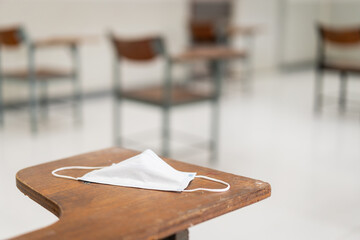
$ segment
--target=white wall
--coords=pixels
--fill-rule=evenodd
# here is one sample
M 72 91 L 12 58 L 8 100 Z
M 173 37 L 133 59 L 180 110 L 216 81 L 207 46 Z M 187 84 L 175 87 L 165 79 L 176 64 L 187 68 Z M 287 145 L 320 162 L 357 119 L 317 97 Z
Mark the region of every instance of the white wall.
M 16 23 L 23 23 L 33 38 L 39 38 L 56 35 L 94 35 L 99 36 L 98 42 L 84 44 L 81 50 L 83 84 L 85 91 L 110 88 L 111 84 L 111 51 L 104 34 L 110 29 L 121 35 L 132 36 L 155 33 L 160 33 L 166 38 L 168 47 L 171 53 L 177 53 L 186 47 L 187 40 L 186 31 L 188 3 L 186 0 L 30 0 L 0 0 L 0 26 Z M 235 0 L 234 19 L 234 24 L 247 24 L 260 26 L 261 30 L 255 39 L 253 59 L 256 71 L 273 69 L 280 63 L 297 63 L 313 59 L 315 50 L 315 40 L 314 21 L 319 19 L 324 21 L 349 22 L 356 20 L 360 21 L 359 13 L 359 1 L 297 0 Z M 137 84 L 150 76 L 155 79 L 161 77 L 160 63 L 156 63 L 154 68 L 147 67 L 137 68 L 127 65 L 125 74 Z M 39 53 L 38 62 L 50 64 L 58 63 L 64 66 L 68 66 L 66 53 L 62 51 L 43 51 Z M 6 52 L 8 67 L 24 63 L 23 52 L 11 53 Z M 25 97 L 25 89 L 19 92 L 19 87 L 6 85 L 6 99 L 13 99 L 19 96 Z M 52 88 L 52 92 L 60 92 L 61 85 Z M 281 9 L 285 9 L 286 14 L 280 15 Z M 242 41 L 238 40 L 235 45 L 240 46 Z M 181 75 L 181 69 L 177 69 L 177 75 Z
M 8 24 L 23 23 L 33 39 L 56 35 L 97 35 L 100 39 L 95 43 L 84 44 L 81 50 L 83 86 L 85 90 L 102 89 L 110 87 L 111 81 L 111 51 L 107 40 L 103 34 L 110 29 L 121 35 L 130 36 L 154 33 L 160 33 L 166 38 L 170 52 L 180 51 L 185 45 L 183 22 L 185 18 L 185 5 L 183 1 L 170 0 L 123 0 L 119 1 L 79 0 L 34 0 L 30 1 L 20 0 L 1 0 L 0 5 L 0 25 L 4 27 Z M 57 50 L 58 51 L 39 51 L 38 62 L 48 64 L 58 63 L 64 66 L 68 66 L 66 52 Z M 24 65 L 23 57 L 24 51 L 8 52 L 4 54 L 7 60 L 8 66 Z M 141 69 L 134 70 L 127 68 L 135 80 L 149 76 L 149 72 Z M 10 99 L 17 95 L 18 87 L 7 86 L 6 98 Z M 156 77 L 157 71 L 151 71 L 150 75 Z M 56 90 L 61 86 L 56 86 Z
M 236 8 L 233 23 L 241 25 L 256 26 L 260 29 L 254 39 L 253 54 L 254 70 L 268 70 L 276 67 L 277 45 L 277 36 L 278 28 L 277 21 L 278 7 L 279 5 L 277 0 L 243 0 L 239 1 L 236 1 Z
M 282 19 L 283 23 L 283 28 L 279 35 L 283 37 L 279 42 L 279 62 L 283 65 L 295 65 L 310 62 L 314 60 L 316 52 L 316 32 L 315 23 L 319 22 L 330 25 L 339 26 L 360 26 L 360 1 L 356 0 L 279 0 L 285 11 Z M 336 49 L 331 49 L 332 54 L 340 54 L 340 52 L 344 52 L 348 57 L 352 54 L 343 49 L 336 51 Z M 353 55 L 359 54 L 359 51 Z

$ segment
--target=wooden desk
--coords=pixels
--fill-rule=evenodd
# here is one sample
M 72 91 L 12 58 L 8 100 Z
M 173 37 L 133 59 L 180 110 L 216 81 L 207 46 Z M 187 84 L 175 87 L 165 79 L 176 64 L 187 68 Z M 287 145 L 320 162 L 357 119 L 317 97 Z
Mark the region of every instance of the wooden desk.
M 182 193 L 157 191 L 97 184 L 88 184 L 78 181 L 63 179 L 52 176 L 51 171 L 59 167 L 76 165 L 85 166 L 102 166 L 116 163 L 138 154 L 137 152 L 120 148 L 112 148 L 76 156 L 35 166 L 24 169 L 18 172 L 16 178 L 17 187 L 26 195 L 59 217 L 59 221 L 49 226 L 14 238 L 15 239 L 127 239 L 131 240 L 152 239 L 187 239 L 187 228 L 197 224 L 259 201 L 270 196 L 271 192 L 270 184 L 264 182 L 189 164 L 169 159 L 164 159 L 168 164 L 181 171 L 189 171 L 223 180 L 229 183 L 231 187 L 229 191 L 221 193 L 202 192 Z M 221 184 L 195 179 L 190 185 L 188 189 L 205 186 L 212 188 L 222 188 Z M 82 176 L 86 171 L 76 170 L 66 170 L 61 173 L 76 176 Z
M 172 59 L 175 62 L 179 62 L 202 61 L 215 61 L 230 60 L 238 58 L 241 58 L 246 56 L 246 52 L 244 51 L 235 49 L 230 47 L 218 46 L 204 46 L 202 47 L 193 47 L 186 50 Z
M 262 26 L 246 26 L 232 25 L 227 28 L 227 32 L 230 36 L 241 35 L 248 36 L 246 37 L 252 36 L 258 33 L 262 30 Z
M 55 36 L 53 37 L 36 40 L 33 45 L 36 47 L 44 47 L 63 46 L 74 46 L 78 44 L 89 42 L 95 42 L 97 41 L 97 37 L 93 36 Z

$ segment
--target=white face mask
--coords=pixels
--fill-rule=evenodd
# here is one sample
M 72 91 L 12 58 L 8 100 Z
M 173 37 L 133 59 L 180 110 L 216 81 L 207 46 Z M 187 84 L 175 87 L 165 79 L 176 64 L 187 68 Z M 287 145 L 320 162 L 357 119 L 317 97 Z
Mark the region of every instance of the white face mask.
M 158 190 L 166 191 L 185 192 L 192 192 L 201 190 L 215 192 L 222 192 L 227 191 L 230 187 L 229 183 L 205 176 L 196 175 L 196 173 L 178 171 L 166 163 L 151 150 L 147 150 L 142 153 L 116 164 L 104 167 L 91 167 L 75 166 L 59 168 L 51 172 L 54 176 L 64 178 L 89 182 L 129 187 Z M 184 190 L 195 177 L 202 178 L 224 184 L 227 187 L 220 189 L 214 189 L 200 188 L 188 190 Z M 98 169 L 87 173 L 83 176 L 77 178 L 58 174 L 55 172 L 67 169 Z

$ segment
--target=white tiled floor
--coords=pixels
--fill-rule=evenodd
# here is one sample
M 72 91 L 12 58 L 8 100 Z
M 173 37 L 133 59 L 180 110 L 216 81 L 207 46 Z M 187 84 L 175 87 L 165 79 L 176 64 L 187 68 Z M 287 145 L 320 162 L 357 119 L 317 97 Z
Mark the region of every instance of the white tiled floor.
M 220 162 L 215 167 L 222 170 L 266 181 L 272 184 L 272 197 L 261 202 L 206 222 L 190 229 L 190 239 L 347 239 L 360 239 L 360 159 L 360 107 L 357 103 L 356 89 L 360 89 L 357 81 L 351 81 L 350 98 L 356 101 L 350 102 L 349 109 L 344 116 L 338 113 L 335 99 L 328 99 L 322 115 L 317 117 L 312 113 L 313 87 L 313 73 L 309 72 L 278 74 L 269 74 L 257 77 L 252 92 L 245 93 L 237 87 L 228 88 L 222 100 Z M 48 225 L 57 220 L 54 216 L 23 195 L 15 186 L 15 175 L 17 171 L 28 166 L 102 148 L 111 146 L 111 107 L 110 98 L 87 100 L 84 109 L 84 125 L 80 128 L 73 127 L 70 116 L 71 111 L 67 108 L 57 108 L 51 114 L 49 121 L 43 125 L 40 134 L 34 138 L 29 133 L 25 111 L 8 111 L 6 117 L 6 128 L 0 132 L 0 239 L 5 238 Z M 142 131 L 148 129 L 158 129 L 160 116 L 156 110 L 125 103 L 125 118 L 126 135 L 137 133 L 148 142 L 159 135 L 155 130 L 150 136 Z M 200 136 L 207 136 L 209 127 L 207 118 L 211 113 L 208 105 L 199 104 L 193 107 L 186 107 L 176 110 L 173 115 L 173 124 L 178 132 L 187 131 Z M 206 155 L 196 150 L 191 156 L 183 153 L 189 151 L 178 141 L 175 145 L 174 157 L 180 160 L 191 162 L 200 165 L 208 165 Z M 336 93 L 337 85 L 336 77 L 329 77 L 326 90 L 329 94 Z M 184 138 L 183 134 L 176 134 L 176 138 Z

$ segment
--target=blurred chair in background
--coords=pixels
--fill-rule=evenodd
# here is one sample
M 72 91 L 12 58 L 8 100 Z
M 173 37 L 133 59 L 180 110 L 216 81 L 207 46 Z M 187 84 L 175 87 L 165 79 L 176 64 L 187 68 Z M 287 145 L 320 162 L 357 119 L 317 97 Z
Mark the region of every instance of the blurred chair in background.
M 197 91 L 184 85 L 177 85 L 172 81 L 171 72 L 173 61 L 168 55 L 162 38 L 158 37 L 153 37 L 134 40 L 126 40 L 110 35 L 111 40 L 115 51 L 114 72 L 114 94 L 115 98 L 114 109 L 114 125 L 115 143 L 121 146 L 120 125 L 121 121 L 120 108 L 120 102 L 124 100 L 128 100 L 161 108 L 162 110 L 162 154 L 169 157 L 170 151 L 170 109 L 173 107 L 201 102 L 213 102 L 217 99 L 217 95 L 212 91 L 207 92 Z M 124 89 L 119 74 L 119 63 L 126 60 L 134 62 L 150 62 L 160 57 L 165 61 L 163 83 L 158 86 L 147 86 L 134 89 Z M 211 139 L 210 150 L 215 149 L 214 145 L 217 145 L 217 139 Z M 217 124 L 213 124 L 214 128 L 217 128 Z M 214 132 L 218 129 L 212 129 Z M 214 108 L 217 105 L 213 104 Z
M 42 91 L 41 101 L 42 109 L 47 114 L 48 102 L 48 97 L 47 90 L 49 81 L 50 82 L 62 80 L 72 81 L 74 91 L 73 94 L 74 114 L 76 119 L 80 121 L 81 115 L 81 93 L 79 77 L 79 68 L 78 43 L 79 39 L 75 38 L 55 38 L 38 41 L 31 41 L 27 35 L 23 27 L 18 26 L 0 29 L 0 50 L 5 48 L 11 50 L 19 49 L 23 46 L 25 46 L 27 54 L 27 67 L 22 69 L 10 70 L 2 69 L 1 63 L 5 61 L 1 57 L 1 50 L 0 53 L 0 125 L 4 125 L 4 112 L 3 83 L 6 81 L 12 81 L 27 84 L 29 89 L 29 99 L 30 121 L 32 132 L 35 133 L 38 131 L 38 89 L 40 86 Z M 36 66 L 35 55 L 35 50 L 48 47 L 54 47 L 57 46 L 62 46 L 68 48 L 70 51 L 73 64 L 73 70 L 66 70 L 57 68 L 41 67 Z
M 323 75 L 325 71 L 332 71 L 338 72 L 340 77 L 339 100 L 340 111 L 345 111 L 346 107 L 347 83 L 349 74 L 360 74 L 360 62 L 355 62 L 344 59 L 340 59 L 331 57 L 327 55 L 326 46 L 331 45 L 341 47 L 353 47 L 360 46 L 360 27 L 348 28 L 334 28 L 318 25 L 317 28 L 319 38 L 318 49 L 318 53 L 316 67 L 315 92 L 315 103 L 314 108 L 316 112 L 321 111 L 323 100 Z
M 239 35 L 243 36 L 247 46 L 239 50 L 243 51 L 243 57 L 241 58 L 245 63 L 245 68 L 243 72 L 245 76 L 244 79 L 248 82 L 252 76 L 252 70 L 251 55 L 253 44 L 253 37 L 257 29 L 254 27 L 248 27 L 236 26 L 232 24 L 234 1 L 230 0 L 215 1 L 209 0 L 192 0 L 190 4 L 190 19 L 188 28 L 189 32 L 190 48 L 207 46 L 205 47 L 214 46 L 231 46 L 235 37 Z M 190 70 L 191 79 L 211 75 L 214 68 L 215 67 L 210 65 L 204 70 L 200 68 Z M 229 76 L 231 74 L 230 68 L 229 66 L 226 72 Z
M 196 46 L 209 45 L 227 45 L 229 42 L 229 36 L 227 30 L 231 23 L 232 16 L 232 12 L 234 1 L 232 0 L 215 1 L 209 0 L 191 0 L 190 5 L 190 17 L 189 26 L 190 47 Z

